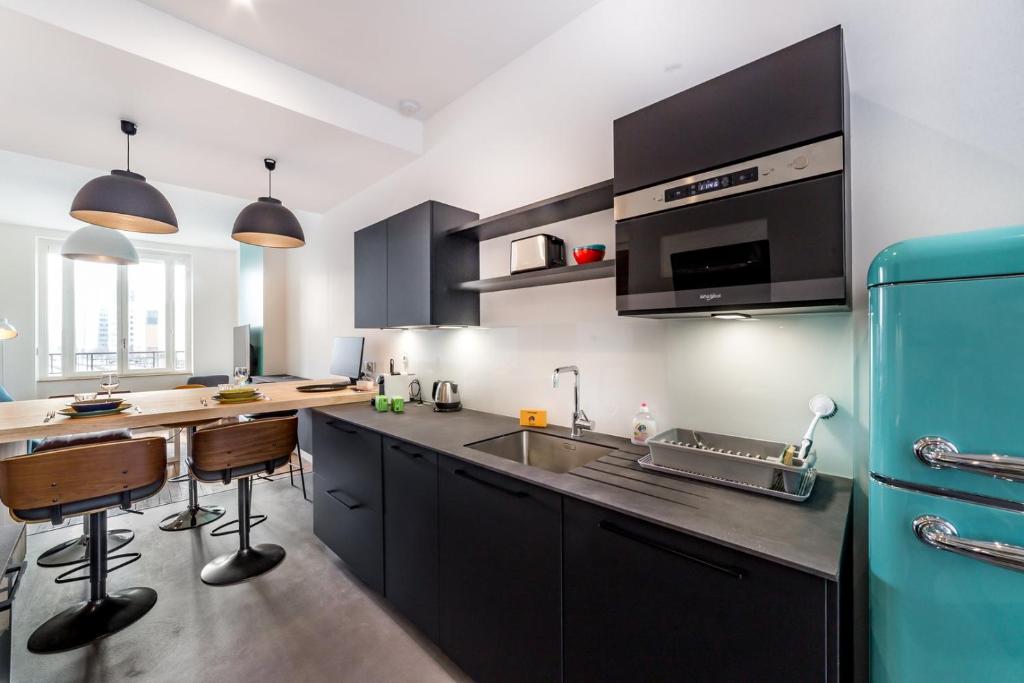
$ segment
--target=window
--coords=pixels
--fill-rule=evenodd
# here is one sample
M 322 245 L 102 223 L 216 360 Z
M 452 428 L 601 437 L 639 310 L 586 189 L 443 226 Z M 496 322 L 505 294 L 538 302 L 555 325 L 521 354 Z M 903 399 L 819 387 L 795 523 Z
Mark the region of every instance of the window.
M 116 372 L 121 375 L 187 372 L 191 367 L 191 263 L 188 255 L 139 250 L 140 263 L 132 266 L 116 266 L 63 259 L 60 254 L 61 242 L 44 239 L 39 242 L 39 379 L 52 379 L 99 375 L 106 372 Z

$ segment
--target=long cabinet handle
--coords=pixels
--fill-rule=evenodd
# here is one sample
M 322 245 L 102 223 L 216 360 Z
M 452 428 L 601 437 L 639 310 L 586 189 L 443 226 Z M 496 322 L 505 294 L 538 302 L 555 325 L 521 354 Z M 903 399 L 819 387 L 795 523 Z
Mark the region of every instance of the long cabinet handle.
M 407 450 L 403 448 L 397 444 L 391 444 L 389 447 L 394 450 L 413 458 L 421 458 L 424 456 L 420 453 L 416 452 Z
M 528 497 L 529 494 L 524 491 L 508 489 L 504 487 L 474 476 L 462 469 L 455 469 L 454 474 L 458 476 L 481 485 L 500 491 L 505 494 L 520 498 Z
M 354 510 L 363 506 L 358 501 L 342 491 L 338 489 L 328 490 L 327 489 L 326 494 L 350 510 Z
M 329 420 L 325 422 L 328 426 L 343 432 L 347 434 L 354 435 L 358 434 L 358 431 L 356 430 L 341 426 L 343 423 L 333 420 Z
M 960 537 L 955 527 L 945 519 L 932 515 L 925 515 L 915 518 L 912 524 L 913 531 L 920 541 L 934 548 L 951 552 L 983 562 L 1016 571 L 1024 571 L 1024 547 L 997 542 L 968 539 Z
M 601 529 L 627 539 L 656 549 L 732 576 L 737 579 L 744 579 L 747 572 L 738 568 L 719 564 L 690 554 L 635 533 L 607 520 L 603 520 L 598 524 Z
M 1016 481 L 1024 481 L 1024 457 L 999 454 L 968 454 L 960 453 L 955 444 L 945 438 L 936 436 L 928 436 L 918 439 L 912 447 L 917 458 L 929 466 L 937 469 L 950 468 L 973 472 Z

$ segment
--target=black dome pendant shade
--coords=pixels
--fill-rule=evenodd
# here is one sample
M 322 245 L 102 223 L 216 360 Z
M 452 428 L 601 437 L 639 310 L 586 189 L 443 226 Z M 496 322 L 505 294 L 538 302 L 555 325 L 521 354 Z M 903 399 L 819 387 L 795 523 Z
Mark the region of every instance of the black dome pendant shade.
M 130 171 L 130 138 L 137 133 L 136 124 L 122 119 L 121 128 L 128 140 L 128 170 L 113 170 L 110 175 L 96 178 L 85 184 L 75 196 L 71 207 L 70 216 L 94 225 L 133 232 L 156 234 L 166 234 L 179 232 L 175 214 L 168 201 L 161 192 L 146 182 L 145 177 Z
M 266 158 L 263 163 L 268 172 L 268 196 L 259 198 L 241 211 L 235 220 L 232 232 L 232 238 L 240 242 L 256 246 L 278 248 L 291 248 L 300 247 L 305 244 L 304 234 L 297 217 L 277 199 L 270 196 L 270 175 L 276 167 L 275 159 Z

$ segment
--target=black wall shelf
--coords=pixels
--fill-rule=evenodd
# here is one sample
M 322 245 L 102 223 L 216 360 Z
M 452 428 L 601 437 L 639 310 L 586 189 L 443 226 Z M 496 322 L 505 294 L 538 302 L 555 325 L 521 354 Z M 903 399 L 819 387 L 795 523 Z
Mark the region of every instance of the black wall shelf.
M 483 241 L 612 208 L 613 204 L 613 181 L 609 179 L 595 184 L 540 201 L 490 217 L 470 222 L 451 230 L 448 234 Z
M 552 268 L 530 272 L 460 283 L 459 289 L 482 292 L 492 292 L 556 284 L 615 277 L 615 260 L 611 259 L 587 264 Z

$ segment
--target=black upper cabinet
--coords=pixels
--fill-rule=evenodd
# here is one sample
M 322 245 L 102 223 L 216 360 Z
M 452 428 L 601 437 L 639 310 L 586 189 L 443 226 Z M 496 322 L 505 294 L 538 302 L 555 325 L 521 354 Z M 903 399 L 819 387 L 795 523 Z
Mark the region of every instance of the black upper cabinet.
M 437 453 L 385 437 L 383 444 L 385 507 L 385 595 L 390 602 L 428 637 L 436 642 L 438 638 L 438 535 L 437 512 Z
M 752 681 L 825 682 L 838 680 L 837 657 L 828 651 L 835 640 L 835 591 L 828 581 L 569 498 L 564 500 L 565 681 L 668 681 L 719 682 Z
M 451 325 L 479 325 L 479 293 L 459 290 L 454 285 L 479 278 L 479 246 L 473 239 L 447 235 L 451 229 L 478 218 L 478 214 L 434 201 L 428 201 L 355 233 L 355 324 L 357 328 Z
M 387 286 L 388 266 L 387 221 L 383 221 L 355 233 L 354 243 L 355 301 L 355 328 L 381 328 L 387 326 Z
M 561 499 L 559 495 L 485 469 L 440 456 L 438 470 L 440 581 L 440 646 L 473 680 L 489 682 L 554 681 L 561 680 Z

